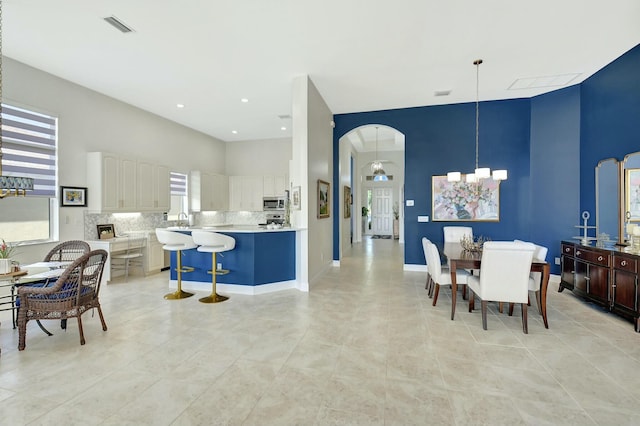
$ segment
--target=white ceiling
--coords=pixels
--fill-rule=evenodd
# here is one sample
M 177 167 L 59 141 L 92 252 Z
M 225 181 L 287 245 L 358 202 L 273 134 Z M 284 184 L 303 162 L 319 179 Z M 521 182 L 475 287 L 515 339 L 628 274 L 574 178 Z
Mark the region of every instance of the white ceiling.
M 472 63 L 477 57 L 485 60 L 480 69 L 480 100 L 529 97 L 580 82 L 640 42 L 640 0 L 548 0 L 528 1 L 488 0 L 184 0 L 3 0 L 3 51 L 7 56 L 226 141 L 265 139 L 291 137 L 291 119 L 278 116 L 291 115 L 292 81 L 296 76 L 309 75 L 334 114 L 475 101 L 476 95 L 476 70 Z M 112 14 L 136 31 L 124 35 L 102 20 Z M 523 77 L 542 84 L 560 84 L 552 87 L 512 89 L 530 81 L 515 82 Z M 439 90 L 452 90 L 449 96 L 434 96 Z

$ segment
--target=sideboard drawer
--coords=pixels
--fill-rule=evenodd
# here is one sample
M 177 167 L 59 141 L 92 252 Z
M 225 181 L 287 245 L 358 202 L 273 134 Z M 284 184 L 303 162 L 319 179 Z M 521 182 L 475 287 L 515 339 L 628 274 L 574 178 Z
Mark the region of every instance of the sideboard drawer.
M 562 254 L 569 256 L 574 256 L 574 252 L 575 246 L 566 244 L 562 244 Z
M 613 258 L 613 265 L 615 269 L 622 270 L 632 273 L 637 273 L 637 258 L 633 257 L 623 256 L 624 255 L 615 254 Z
M 579 258 L 591 263 L 607 267 L 611 266 L 610 265 L 610 257 L 608 253 L 604 252 L 600 252 L 583 249 L 582 247 L 578 247 L 575 252 L 575 257 Z

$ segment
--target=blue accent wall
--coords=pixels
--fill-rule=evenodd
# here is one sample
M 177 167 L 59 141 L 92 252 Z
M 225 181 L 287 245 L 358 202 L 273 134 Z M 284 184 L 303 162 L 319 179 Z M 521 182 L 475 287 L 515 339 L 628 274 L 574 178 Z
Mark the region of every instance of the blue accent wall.
M 580 84 L 529 99 L 480 102 L 479 164 L 493 169 L 506 168 L 510 176 L 500 186 L 500 222 L 470 222 L 476 235 L 483 235 L 496 240 L 520 238 L 534 241 L 549 248 L 548 260 L 552 265 L 552 273 L 559 274 L 559 267 L 553 264 L 560 251 L 560 240 L 572 238 L 576 232 L 575 225 L 581 224 L 580 214 L 584 209 L 593 213 L 589 225 L 595 225 L 595 167 L 600 159 L 612 157 L 622 160 L 627 153 L 640 151 L 640 44 Z M 405 135 L 405 199 L 415 201 L 414 207 L 405 207 L 405 264 L 425 264 L 420 240 L 424 236 L 435 241 L 442 241 L 442 226 L 467 222 L 417 222 L 417 215 L 431 215 L 431 175 L 443 175 L 452 170 L 469 171 L 475 167 L 475 103 L 339 114 L 334 117 L 334 153 L 337 160 L 340 138 L 353 129 L 361 125 L 383 124 L 394 128 Z M 334 221 L 334 241 L 339 238 L 338 224 Z M 334 259 L 338 259 L 339 251 L 334 251 Z

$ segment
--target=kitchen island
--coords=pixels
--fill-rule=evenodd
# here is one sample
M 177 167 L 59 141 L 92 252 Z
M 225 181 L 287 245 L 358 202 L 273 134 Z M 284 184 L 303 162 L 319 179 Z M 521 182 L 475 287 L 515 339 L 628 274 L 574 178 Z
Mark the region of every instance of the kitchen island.
M 235 239 L 235 249 L 217 254 L 217 262 L 222 268 L 230 271 L 227 275 L 217 275 L 217 288 L 220 293 L 259 294 L 296 287 L 296 229 L 289 228 L 271 229 L 247 225 L 235 226 L 223 225 L 186 228 L 172 227 L 166 229 L 189 234 L 195 229 L 202 229 L 230 236 Z M 211 291 L 211 276 L 207 271 L 211 269 L 212 258 L 211 253 L 197 251 L 197 249 L 183 251 L 182 265 L 195 268 L 192 272 L 182 272 L 182 287 L 189 290 L 204 291 Z M 171 252 L 170 288 L 177 288 L 176 259 L 176 252 Z

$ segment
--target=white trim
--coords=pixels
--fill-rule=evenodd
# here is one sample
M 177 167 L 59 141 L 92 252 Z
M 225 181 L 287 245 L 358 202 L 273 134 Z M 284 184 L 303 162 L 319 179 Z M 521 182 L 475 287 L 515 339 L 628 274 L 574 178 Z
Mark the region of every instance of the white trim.
M 333 260 L 332 262 L 332 266 L 335 267 L 340 267 L 340 260 Z
M 427 267 L 426 265 L 414 264 L 404 264 L 403 266 L 403 270 L 406 271 L 410 271 L 425 272 L 427 271 Z

